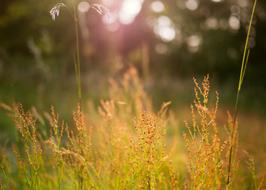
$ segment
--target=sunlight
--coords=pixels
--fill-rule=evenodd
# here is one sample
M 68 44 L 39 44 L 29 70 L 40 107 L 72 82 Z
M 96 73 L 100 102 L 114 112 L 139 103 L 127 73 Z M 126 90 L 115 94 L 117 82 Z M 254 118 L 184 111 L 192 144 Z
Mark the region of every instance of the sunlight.
M 161 1 L 157 0 L 158 1 L 153 1 L 155 2 L 151 3 L 151 7 L 150 7 L 153 12 L 159 13 L 165 10 L 165 6 L 164 5 Z
M 109 30 L 110 32 L 114 32 L 117 31 L 119 27 L 119 23 L 117 21 L 117 17 L 118 17 L 117 13 L 113 12 L 111 12 L 107 15 L 105 15 L 102 17 L 102 21 L 106 26 L 108 31 Z
M 200 3 L 196 0 L 187 0 L 185 4 L 186 8 L 192 11 L 196 10 L 198 8 L 199 4 Z
M 222 0 L 212 0 L 213 2 L 218 3 L 224 1 Z
M 102 3 L 107 6 L 112 6 L 114 2 L 114 0 L 102 0 Z
M 142 7 L 143 0 L 124 0 L 122 4 L 122 6 L 118 14 L 119 14 L 119 21 L 123 24 L 129 24 L 133 22 L 135 18 L 138 14 L 140 11 Z
M 89 3 L 85 1 L 81 1 L 78 5 L 78 10 L 83 13 L 87 12 L 90 8 L 90 4 Z
M 132 23 L 141 10 L 142 6 L 143 0 L 125 0 L 121 1 L 115 0 L 102 0 L 103 5 L 107 7 L 108 7 L 109 11 L 108 15 L 104 15 L 102 18 L 102 21 L 106 26 L 108 30 L 113 32 L 117 30 L 120 26 L 121 24 L 124 25 L 128 25 Z
M 194 53 L 198 51 L 199 50 L 199 46 L 201 45 L 202 40 L 200 36 L 198 35 L 192 35 L 187 38 L 187 42 L 188 50 L 192 53 Z
M 43 0 L 0 0 L 0 174 L 0 190 L 152 190 L 266 190 L 266 97 L 266 67 L 265 63 L 266 43 L 266 0 Z
M 154 26 L 154 33 L 160 37 L 163 41 L 168 42 L 173 41 L 176 36 L 176 31 L 172 22 L 169 17 L 165 16 L 160 16 L 157 20 Z
M 228 23 L 231 29 L 234 30 L 238 30 L 240 27 L 240 20 L 235 16 L 230 16 L 229 21 L 228 19 Z

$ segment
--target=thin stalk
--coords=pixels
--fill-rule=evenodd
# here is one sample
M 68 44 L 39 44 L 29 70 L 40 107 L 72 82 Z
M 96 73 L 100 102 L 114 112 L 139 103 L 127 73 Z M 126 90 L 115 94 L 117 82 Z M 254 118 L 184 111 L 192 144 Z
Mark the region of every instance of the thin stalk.
M 62 166 L 60 165 L 59 167 L 57 162 L 57 178 L 58 190 L 61 190 L 62 188 L 62 184 L 61 186 L 62 182 Z
M 2 183 L 4 184 L 0 184 L 0 189 L 4 189 L 2 190 L 7 189 L 8 179 L 7 173 L 6 172 L 4 166 L 0 164 L 1 166 L 0 167 L 2 172 L 4 176 L 3 182 Z
M 81 85 L 81 78 L 80 63 L 80 59 L 79 36 L 79 24 L 78 17 L 76 9 L 76 7 L 73 7 L 74 14 L 75 30 L 75 52 L 74 61 L 75 71 L 77 86 L 77 91 L 79 100 L 81 100 L 82 96 Z
M 236 132 L 236 126 L 238 114 L 238 110 L 239 98 L 241 90 L 241 89 L 245 75 L 248 62 L 250 53 L 250 49 L 249 45 L 250 35 L 252 25 L 255 12 L 257 3 L 257 0 L 254 0 L 254 2 L 250 19 L 247 36 L 246 39 L 244 51 L 242 59 L 241 69 L 239 79 L 237 93 L 235 103 L 235 108 L 233 121 L 233 125 L 231 133 L 230 146 L 228 162 L 227 184 L 226 182 L 227 188 L 230 183 L 231 177 L 231 172 L 232 162 L 233 152 L 235 144 Z
M 249 48 L 247 53 L 247 57 L 245 63 L 243 71 L 243 77 L 245 76 L 245 74 L 248 62 L 250 53 L 250 48 Z M 244 78 L 242 78 L 242 83 L 243 81 Z M 241 85 L 240 88 L 241 90 Z

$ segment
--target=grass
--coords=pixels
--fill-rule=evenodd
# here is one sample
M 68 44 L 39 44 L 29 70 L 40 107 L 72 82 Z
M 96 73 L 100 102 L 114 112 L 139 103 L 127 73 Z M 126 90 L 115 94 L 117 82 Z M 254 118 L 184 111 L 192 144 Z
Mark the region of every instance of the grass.
M 262 189 L 264 184 L 257 174 L 255 160 L 248 152 L 246 156 L 247 169 L 242 163 L 241 155 L 242 151 L 239 147 L 238 125 L 237 121 L 238 113 L 238 102 L 247 67 L 250 52 L 249 43 L 249 35 L 257 1 L 255 1 L 252 12 L 245 46 L 233 116 L 229 112 L 225 114 L 226 122 L 218 121 L 219 103 L 219 93 L 212 93 L 210 86 L 209 75 L 205 76 L 201 82 L 194 78 L 194 101 L 191 107 L 191 118 L 186 122 L 184 129 L 177 120 L 178 116 L 169 109 L 170 102 L 163 103 L 158 111 L 154 110 L 152 101 L 143 88 L 143 82 L 139 77 L 136 69 L 131 67 L 126 71 L 121 79 L 116 81 L 111 80 L 108 92 L 108 99 L 99 101 L 99 107 L 89 103 L 86 107 L 79 102 L 73 112 L 73 120 L 67 123 L 60 119 L 59 115 L 52 106 L 50 111 L 42 113 L 34 109 L 28 111 L 24 110 L 22 105 L 18 104 L 9 105 L 1 104 L 11 117 L 16 127 L 18 134 L 17 143 L 13 144 L 12 149 L 1 147 L 0 162 L 0 189 L 27 189 L 34 190 L 57 189 L 76 190 L 97 189 L 101 190 L 110 189 L 145 189 L 149 190 L 162 189 L 189 189 L 193 190 L 210 189 L 226 189 L 230 190 L 239 189 Z M 81 100 L 81 89 L 78 26 L 76 14 L 74 8 L 74 15 L 76 30 L 75 70 L 77 82 L 79 100 Z M 61 4 L 56 8 L 60 9 Z M 56 11 L 55 16 L 59 16 Z
M 53 106 L 49 113 L 40 113 L 36 111 L 24 111 L 21 105 L 5 106 L 16 125 L 19 136 L 18 142 L 11 150 L 2 148 L 1 161 L 1 189 L 159 189 L 225 189 L 241 189 L 243 184 L 239 183 L 246 176 L 241 171 L 246 169 L 239 165 L 238 149 L 234 149 L 232 168 L 233 177 L 230 183 L 230 187 L 227 187 L 226 182 L 229 152 L 230 148 L 230 134 L 232 130 L 233 122 L 232 116 L 228 115 L 227 123 L 222 124 L 217 121 L 219 98 L 218 93 L 214 94 L 217 103 L 210 102 L 210 85 L 208 76 L 205 77 L 201 83 L 194 79 L 195 87 L 195 100 L 191 108 L 191 119 L 186 124 L 186 129 L 182 129 L 175 113 L 169 110 L 170 102 L 164 103 L 159 111 L 154 111 L 151 100 L 143 89 L 142 82 L 134 68 L 130 68 L 123 76 L 120 82 L 110 81 L 109 96 L 108 100 L 102 100 L 98 107 L 91 105 L 81 108 L 79 103 L 73 113 L 73 119 L 71 123 L 66 123 L 60 119 Z M 246 182 L 247 186 L 254 184 L 259 190 L 255 168 L 254 160 L 247 159 L 251 177 Z M 167 134 L 172 130 L 171 139 Z
M 238 113 L 238 105 L 241 89 L 244 79 L 248 62 L 251 49 L 249 42 L 250 40 L 250 33 L 253 21 L 254 14 L 256 9 L 257 1 L 258 0 L 255 0 L 253 6 L 250 20 L 249 21 L 248 31 L 247 34 L 244 51 L 242 61 L 241 67 L 240 74 L 237 91 L 237 94 L 235 102 L 235 110 L 234 115 L 232 133 L 231 131 L 230 148 L 228 162 L 228 166 L 227 183 L 228 187 L 230 184 L 231 172 L 231 168 L 233 155 L 234 147 L 236 143 L 236 139 L 235 141 L 236 135 L 236 130 L 237 126 L 236 125 Z

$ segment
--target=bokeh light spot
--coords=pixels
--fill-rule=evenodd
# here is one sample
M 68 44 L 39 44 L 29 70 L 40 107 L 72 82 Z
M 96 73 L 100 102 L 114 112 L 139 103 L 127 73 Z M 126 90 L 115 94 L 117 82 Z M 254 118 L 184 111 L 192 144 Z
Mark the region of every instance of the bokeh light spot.
M 155 1 L 151 3 L 151 7 L 150 7 L 153 12 L 159 13 L 163 11 L 164 11 L 165 7 L 163 3 L 162 2 L 157 0 L 158 1 Z
M 207 28 L 208 29 L 212 29 L 213 30 L 218 29 L 218 20 L 214 17 L 211 17 L 207 18 L 205 23 Z
M 202 40 L 200 36 L 198 35 L 192 35 L 188 37 L 186 43 L 187 41 L 187 45 L 190 52 L 194 53 L 198 51 L 199 50 L 199 46 L 201 45 Z
M 192 11 L 196 10 L 198 8 L 199 4 L 200 3 L 196 0 L 187 0 L 185 3 L 186 8 Z
M 89 3 L 85 1 L 81 1 L 78 5 L 78 10 L 83 13 L 87 12 L 90 8 L 90 4 Z
M 165 16 L 160 16 L 157 20 L 155 24 L 154 25 L 154 33 L 160 37 L 163 41 L 168 42 L 172 41 L 175 37 L 176 36 L 176 32 L 173 24 L 169 17 Z
M 228 23 L 231 29 L 234 30 L 238 30 L 240 27 L 240 20 L 235 16 L 230 16 L 229 21 L 228 19 Z
M 218 3 L 224 1 L 222 0 L 212 0 L 213 2 Z

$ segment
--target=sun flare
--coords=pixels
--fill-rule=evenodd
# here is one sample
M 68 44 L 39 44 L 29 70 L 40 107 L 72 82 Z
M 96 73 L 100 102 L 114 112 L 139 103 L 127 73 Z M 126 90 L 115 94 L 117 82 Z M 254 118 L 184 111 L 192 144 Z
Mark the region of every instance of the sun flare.
M 112 21 L 111 23 L 118 21 L 120 24 L 124 24 L 126 25 L 130 24 L 134 21 L 136 16 L 138 15 L 141 10 L 143 2 L 143 0 L 124 0 L 120 1 L 114 0 L 103 0 L 103 4 L 107 6 L 107 7 L 111 7 L 111 11 L 110 9 L 111 14 L 109 16 L 113 17 L 109 19 L 113 20 Z M 105 22 L 106 24 L 110 24 L 110 22 Z
M 120 8 L 118 15 L 119 13 L 119 21 L 123 24 L 129 24 L 133 22 L 135 18 L 138 14 L 140 11 L 142 6 L 143 0 L 124 0 L 122 3 L 121 10 Z

